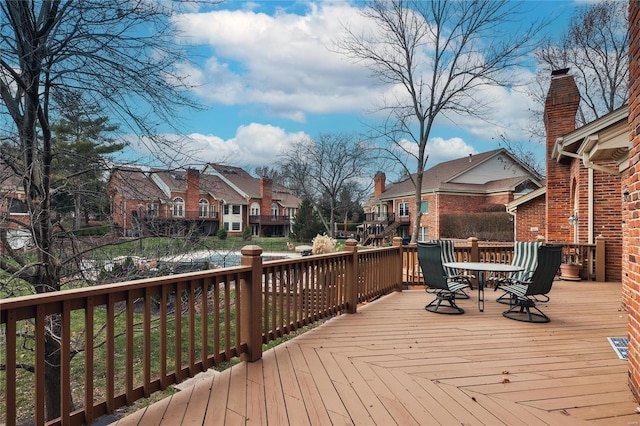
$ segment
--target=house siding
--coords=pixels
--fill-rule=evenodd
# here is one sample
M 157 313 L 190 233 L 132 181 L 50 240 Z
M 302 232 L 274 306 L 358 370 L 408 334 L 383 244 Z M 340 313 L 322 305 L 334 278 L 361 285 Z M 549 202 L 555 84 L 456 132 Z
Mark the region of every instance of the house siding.
M 515 241 L 536 242 L 539 235 L 543 235 L 546 228 L 546 198 L 542 195 L 528 202 L 518 206 L 517 211 L 515 229 Z
M 630 82 L 629 121 L 629 131 L 631 142 L 631 149 L 629 153 L 629 166 L 626 184 L 629 190 L 629 197 L 623 207 L 625 211 L 623 215 L 625 222 L 623 233 L 624 250 L 623 255 L 625 259 L 622 280 L 624 301 L 628 311 L 629 324 L 628 328 L 629 336 L 629 351 L 628 355 L 629 375 L 629 382 L 636 399 L 640 400 L 640 263 L 640 168 L 638 164 L 640 157 L 640 6 L 637 1 L 629 1 L 630 41 L 629 46 L 629 61 L 630 65 L 629 76 Z

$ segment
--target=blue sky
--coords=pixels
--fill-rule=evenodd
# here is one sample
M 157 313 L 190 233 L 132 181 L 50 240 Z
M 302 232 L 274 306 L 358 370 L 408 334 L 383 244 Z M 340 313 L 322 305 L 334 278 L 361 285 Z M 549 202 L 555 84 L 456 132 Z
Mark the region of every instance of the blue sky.
M 198 54 L 191 64 L 178 64 L 198 87 L 194 94 L 207 110 L 187 115 L 183 129 L 189 135 L 191 147 L 199 152 L 198 162 L 226 162 L 252 170 L 256 166 L 273 166 L 280 152 L 302 137 L 335 132 L 362 133 L 379 118 L 372 112 L 387 89 L 370 77 L 368 68 L 352 63 L 330 49 L 345 22 L 355 26 L 363 25 L 356 2 L 336 1 L 256 1 L 252 2 L 228 1 L 220 5 L 180 16 L 176 23 L 187 38 L 180 42 L 196 46 Z M 500 100 L 495 105 L 495 124 L 462 117 L 454 122 L 442 122 L 431 132 L 429 165 L 500 147 L 495 137 L 499 131 L 506 132 L 511 140 L 528 140 L 524 129 L 529 119 L 528 109 L 533 106 L 523 90 L 494 90 L 491 94 Z M 544 16 L 557 18 L 550 31 L 561 34 L 576 5 L 585 3 L 568 1 L 530 1 L 524 3 L 531 19 Z M 516 70 L 524 79 L 531 79 L 536 70 L 524 69 Z

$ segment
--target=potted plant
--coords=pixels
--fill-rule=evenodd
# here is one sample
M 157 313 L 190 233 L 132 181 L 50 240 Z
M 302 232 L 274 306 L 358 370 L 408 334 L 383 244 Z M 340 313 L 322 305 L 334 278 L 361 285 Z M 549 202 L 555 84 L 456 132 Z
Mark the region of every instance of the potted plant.
M 581 280 L 580 273 L 582 269 L 582 264 L 578 255 L 575 251 L 573 251 L 565 256 L 564 262 L 560 265 L 561 278 L 564 280 L 568 280 L 577 281 Z

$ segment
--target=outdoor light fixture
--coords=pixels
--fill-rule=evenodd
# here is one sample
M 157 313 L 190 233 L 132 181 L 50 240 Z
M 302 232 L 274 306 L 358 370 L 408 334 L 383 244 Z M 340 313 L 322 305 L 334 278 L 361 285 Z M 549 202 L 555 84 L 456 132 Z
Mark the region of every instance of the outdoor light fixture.
M 630 193 L 628 187 L 625 186 L 624 190 L 623 191 L 623 201 L 627 202 L 630 201 Z
M 575 211 L 574 212 L 568 219 L 570 225 L 575 226 L 577 225 L 578 221 L 578 213 L 579 212 Z

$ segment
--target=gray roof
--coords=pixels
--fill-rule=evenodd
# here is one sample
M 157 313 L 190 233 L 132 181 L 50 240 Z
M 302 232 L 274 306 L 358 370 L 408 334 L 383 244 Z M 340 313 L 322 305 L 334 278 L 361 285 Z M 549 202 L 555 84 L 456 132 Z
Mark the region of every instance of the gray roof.
M 422 188 L 422 193 L 439 192 L 459 192 L 485 194 L 511 190 L 530 179 L 539 185 L 539 176 L 506 150 L 502 149 L 495 150 L 440 163 L 424 171 L 423 175 Z M 460 177 L 498 155 L 507 155 L 531 174 L 527 176 L 518 176 L 475 183 L 458 183 L 455 179 Z M 415 194 L 415 187 L 412 179 L 407 178 L 398 182 L 387 184 L 385 190 L 378 199 L 391 199 Z M 415 174 L 411 176 L 415 179 Z

